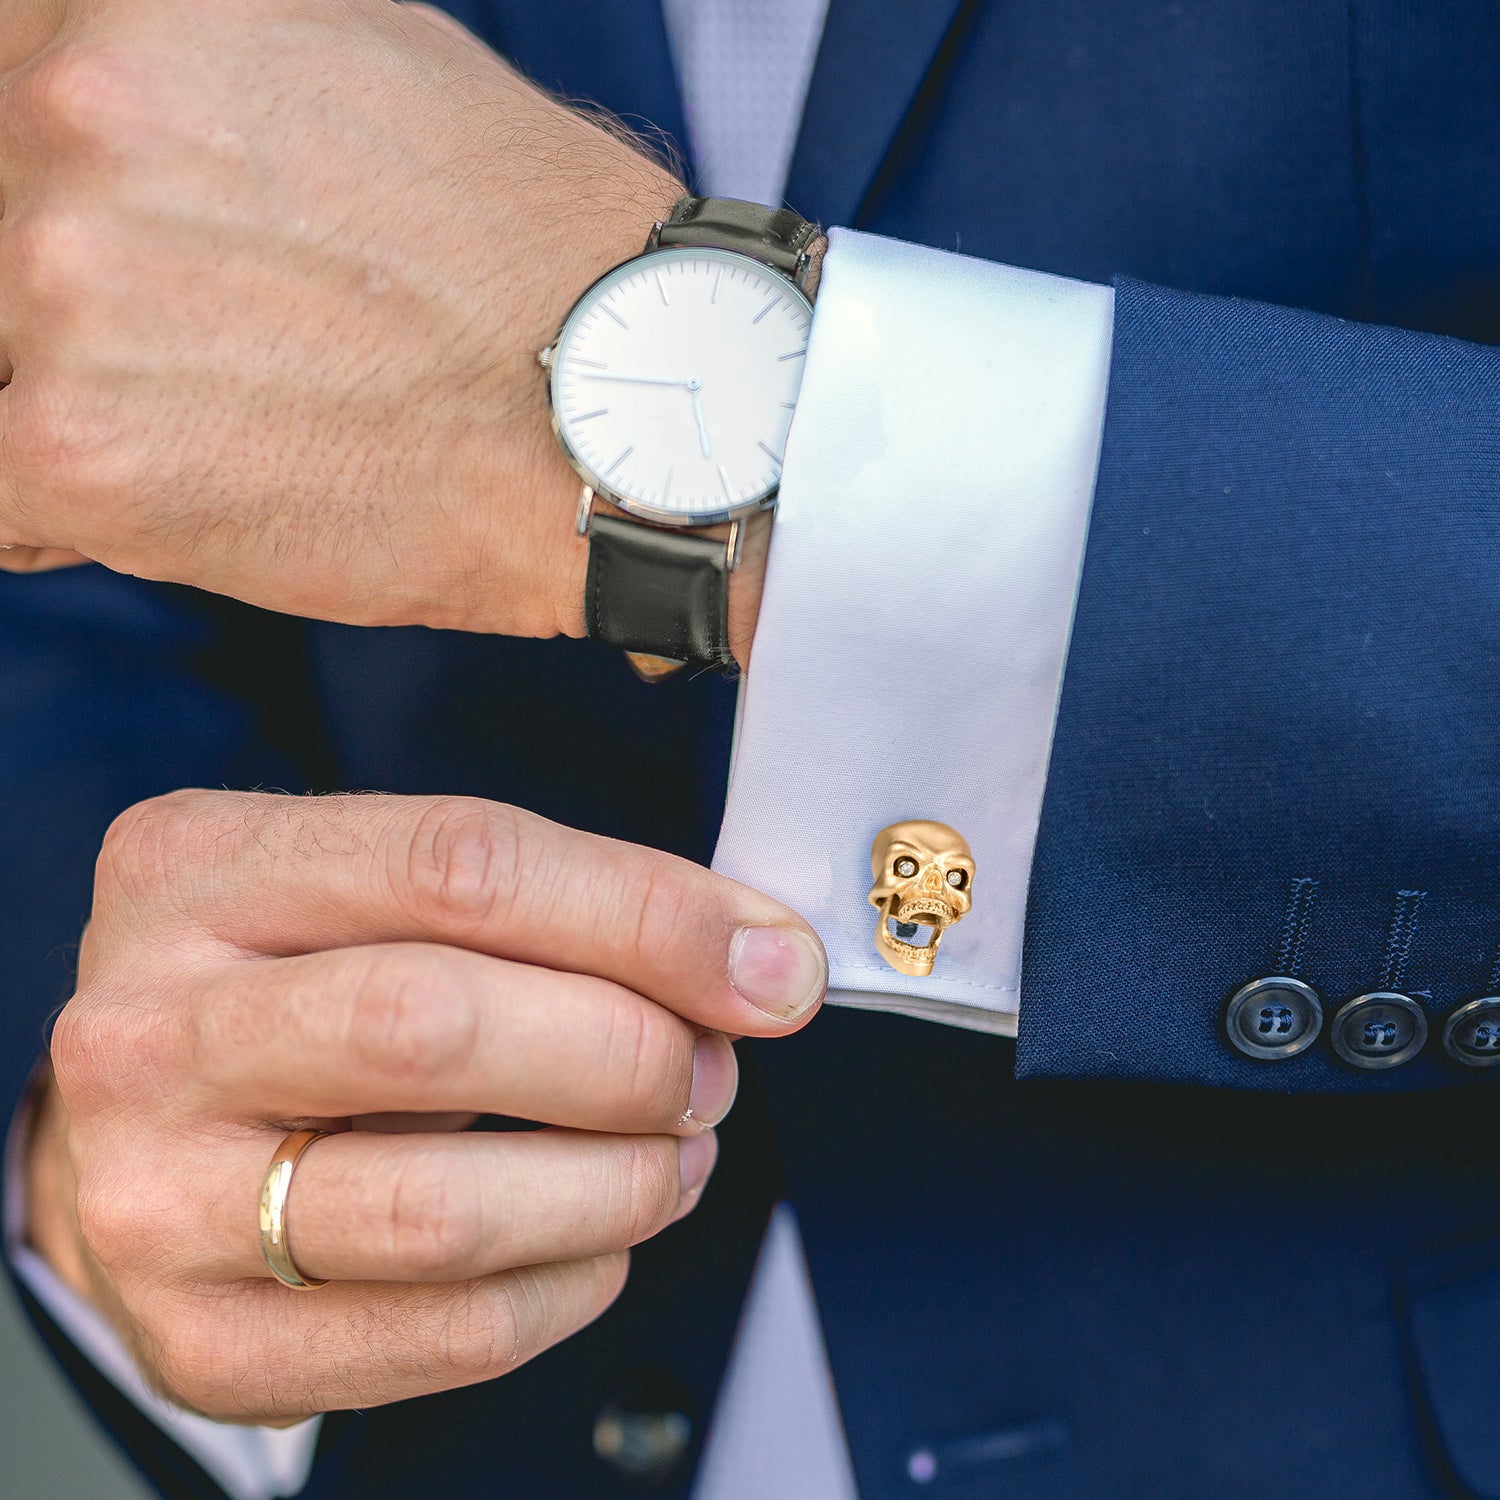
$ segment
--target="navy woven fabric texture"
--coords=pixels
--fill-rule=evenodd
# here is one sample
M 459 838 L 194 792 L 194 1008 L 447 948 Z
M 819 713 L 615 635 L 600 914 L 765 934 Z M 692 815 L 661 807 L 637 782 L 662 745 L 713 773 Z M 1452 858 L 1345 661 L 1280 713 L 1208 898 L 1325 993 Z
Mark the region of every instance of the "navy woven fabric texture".
M 1115 352 L 1095 508 L 1042 823 L 1028 922 L 1019 1066 L 1023 1075 L 1139 1077 L 1282 1089 L 1410 1089 L 1473 1080 L 1435 1045 L 1403 1068 L 1369 1073 L 1340 1065 L 1323 1046 L 1268 1066 L 1226 1047 L 1219 1020 L 1231 991 L 1254 977 L 1281 972 L 1289 891 L 1300 878 L 1319 888 L 1296 958 L 1326 1006 L 1390 983 L 1389 948 L 1400 891 L 1425 892 L 1411 933 L 1398 926 L 1402 984 L 1430 1007 L 1434 1024 L 1460 1000 L 1487 993 L 1500 936 L 1500 501 L 1500 350 L 1246 302 L 1186 295 L 1128 281 L 1119 284 Z

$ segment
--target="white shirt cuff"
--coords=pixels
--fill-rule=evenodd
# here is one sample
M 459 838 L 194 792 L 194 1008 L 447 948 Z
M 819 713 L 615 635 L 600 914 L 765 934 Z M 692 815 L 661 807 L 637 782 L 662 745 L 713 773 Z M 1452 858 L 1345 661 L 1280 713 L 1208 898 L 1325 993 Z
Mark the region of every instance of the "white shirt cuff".
M 317 1416 L 285 1430 L 218 1423 L 183 1409 L 150 1390 L 121 1339 L 102 1314 L 65 1284 L 22 1238 L 25 1219 L 23 1153 L 30 1129 L 30 1107 L 23 1104 L 7 1136 L 3 1228 L 4 1250 L 19 1278 L 63 1332 L 91 1363 L 219 1484 L 231 1500 L 273 1500 L 298 1494 L 305 1488 L 315 1454 L 321 1419 Z
M 783 900 L 813 923 L 829 949 L 831 1000 L 1013 1034 L 1018 1010 L 1026 896 L 1101 441 L 1113 321 L 1113 290 L 843 230 L 834 230 L 825 260 L 801 394 L 788 442 L 764 598 L 741 700 L 728 803 L 714 868 Z M 877 914 L 869 904 L 871 842 L 882 826 L 911 817 L 950 823 L 968 838 L 976 860 L 972 912 L 945 934 L 932 976 L 913 980 L 886 966 L 874 948 Z

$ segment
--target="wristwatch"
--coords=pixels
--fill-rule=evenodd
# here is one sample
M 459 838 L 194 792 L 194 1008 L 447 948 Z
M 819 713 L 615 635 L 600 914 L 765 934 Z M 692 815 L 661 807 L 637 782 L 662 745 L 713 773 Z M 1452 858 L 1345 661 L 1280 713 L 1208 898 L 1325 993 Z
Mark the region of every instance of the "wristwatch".
M 577 299 L 552 343 L 541 351 L 553 430 L 583 484 L 575 527 L 589 542 L 585 610 L 587 634 L 626 652 L 641 675 L 651 680 L 692 664 L 734 672 L 728 629 L 729 579 L 739 560 L 744 523 L 775 504 L 786 438 L 799 392 L 813 311 L 805 286 L 818 227 L 791 212 L 733 200 L 685 196 L 650 232 L 644 253 L 608 271 Z

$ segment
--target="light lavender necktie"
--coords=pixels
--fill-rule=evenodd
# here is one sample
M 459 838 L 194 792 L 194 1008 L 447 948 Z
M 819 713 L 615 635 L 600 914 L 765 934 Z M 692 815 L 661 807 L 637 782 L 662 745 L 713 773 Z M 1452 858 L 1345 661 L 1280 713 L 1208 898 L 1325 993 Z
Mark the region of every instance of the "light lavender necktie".
M 683 91 L 688 134 L 702 192 L 780 205 L 829 0 L 662 0 Z

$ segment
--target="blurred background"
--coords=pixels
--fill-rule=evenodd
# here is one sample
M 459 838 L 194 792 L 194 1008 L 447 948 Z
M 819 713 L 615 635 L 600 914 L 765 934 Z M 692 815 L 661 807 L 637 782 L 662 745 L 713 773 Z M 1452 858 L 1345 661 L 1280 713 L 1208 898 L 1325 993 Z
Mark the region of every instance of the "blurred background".
M 7 1280 L 0 1278 L 0 1451 L 4 1456 L 0 1490 L 7 1500 L 151 1500 L 151 1494 L 93 1422 L 26 1322 Z

